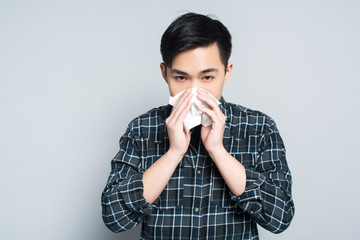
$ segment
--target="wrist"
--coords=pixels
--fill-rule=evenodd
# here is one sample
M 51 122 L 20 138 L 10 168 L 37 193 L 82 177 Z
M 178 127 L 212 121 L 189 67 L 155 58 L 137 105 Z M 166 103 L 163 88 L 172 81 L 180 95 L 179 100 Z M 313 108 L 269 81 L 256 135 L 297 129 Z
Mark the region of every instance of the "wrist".
M 172 149 L 170 148 L 166 153 L 166 154 L 170 160 L 171 158 L 171 160 L 176 162 L 179 163 L 181 161 L 185 154 L 185 153 L 180 152 Z
M 220 157 L 225 155 L 223 154 L 228 154 L 228 153 L 222 144 L 221 146 L 220 146 L 207 150 L 210 156 L 213 160 L 214 161 L 216 161 L 216 159 L 222 158 Z

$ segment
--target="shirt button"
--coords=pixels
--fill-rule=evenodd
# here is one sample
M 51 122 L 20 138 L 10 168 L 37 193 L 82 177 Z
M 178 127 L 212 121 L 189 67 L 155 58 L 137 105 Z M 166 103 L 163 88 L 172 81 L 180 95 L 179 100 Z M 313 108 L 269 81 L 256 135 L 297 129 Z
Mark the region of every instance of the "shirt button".
M 201 170 L 197 170 L 197 174 L 200 175 L 201 174 Z
M 199 212 L 199 208 L 194 208 L 195 213 L 196 212 Z

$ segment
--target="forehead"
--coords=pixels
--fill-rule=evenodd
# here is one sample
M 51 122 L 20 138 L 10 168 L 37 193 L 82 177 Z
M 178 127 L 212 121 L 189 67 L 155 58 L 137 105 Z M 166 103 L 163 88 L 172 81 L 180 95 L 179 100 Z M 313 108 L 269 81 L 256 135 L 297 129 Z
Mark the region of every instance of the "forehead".
M 219 68 L 224 64 L 222 64 L 218 47 L 216 43 L 215 43 L 205 47 L 200 47 L 193 49 L 187 50 L 180 53 L 173 58 L 172 68 L 177 69 L 188 72 L 192 72 L 193 71 L 198 72 L 205 69 L 212 68 Z

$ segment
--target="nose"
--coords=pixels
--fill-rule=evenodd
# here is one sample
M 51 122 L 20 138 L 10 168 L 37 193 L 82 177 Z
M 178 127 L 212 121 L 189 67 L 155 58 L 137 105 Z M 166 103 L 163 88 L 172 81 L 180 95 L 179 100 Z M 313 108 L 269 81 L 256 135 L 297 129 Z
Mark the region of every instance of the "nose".
M 198 85 L 197 81 L 191 81 L 190 88 L 199 88 L 199 83 Z

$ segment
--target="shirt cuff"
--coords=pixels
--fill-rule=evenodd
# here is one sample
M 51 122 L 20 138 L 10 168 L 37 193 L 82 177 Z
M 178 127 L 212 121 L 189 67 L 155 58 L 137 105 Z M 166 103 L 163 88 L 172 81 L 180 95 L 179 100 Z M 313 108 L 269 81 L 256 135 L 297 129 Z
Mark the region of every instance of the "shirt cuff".
M 125 204 L 129 210 L 136 213 L 140 215 L 149 214 L 152 210 L 152 206 L 147 202 L 143 196 L 143 184 L 142 180 L 143 174 L 136 174 L 132 176 L 121 182 L 119 186 L 119 191 L 125 203 Z
M 232 196 L 231 199 L 236 202 L 235 205 L 236 209 L 240 212 L 244 211 L 252 213 L 255 213 L 261 210 L 262 206 L 261 204 L 262 200 L 260 187 L 265 181 L 265 177 L 259 173 L 251 169 L 246 168 L 246 186 L 245 190 L 241 195 L 237 196 L 231 193 Z

